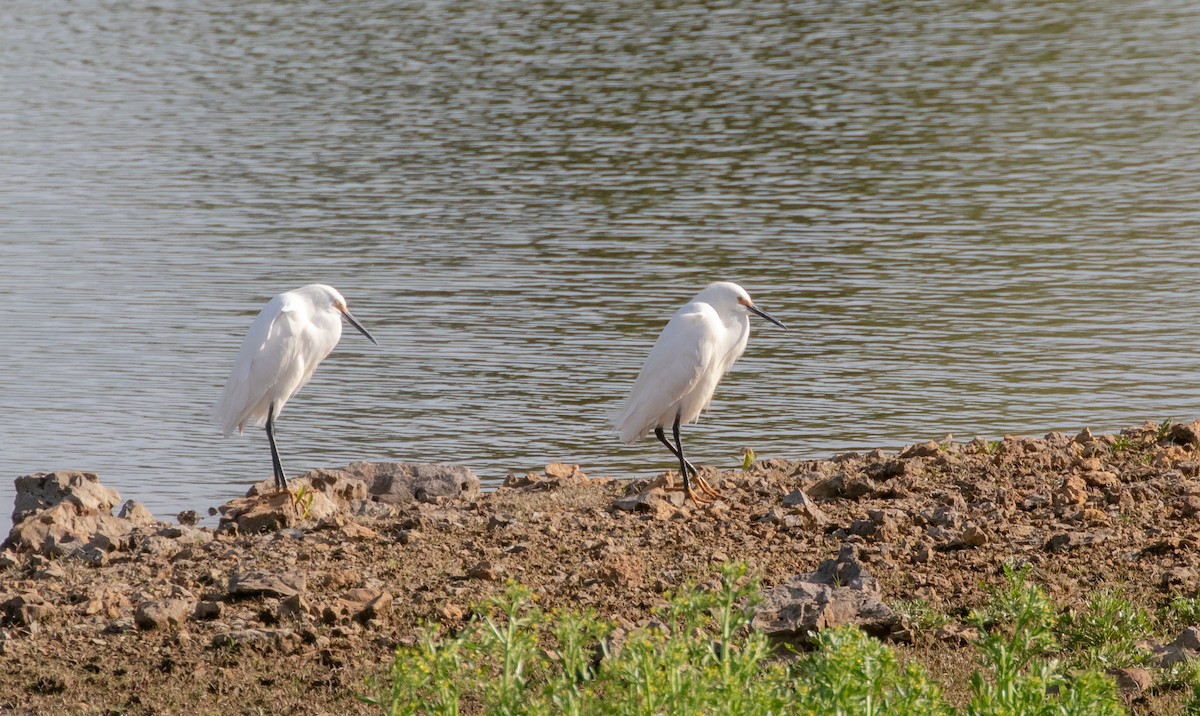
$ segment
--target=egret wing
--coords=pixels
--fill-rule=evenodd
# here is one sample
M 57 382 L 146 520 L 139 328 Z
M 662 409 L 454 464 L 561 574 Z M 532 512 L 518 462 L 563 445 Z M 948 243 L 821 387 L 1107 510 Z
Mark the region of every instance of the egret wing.
M 716 316 L 709 316 L 710 310 L 681 311 L 674 316 L 659 336 L 646 360 L 624 407 L 614 420 L 624 442 L 631 442 L 658 424 L 669 423 L 669 414 L 678 409 L 681 400 L 695 390 L 714 361 L 714 348 L 710 322 Z
M 240 348 L 220 401 L 214 415 L 227 436 L 237 429 L 243 429 L 247 421 L 263 422 L 270 404 L 275 398 L 278 410 L 291 394 L 280 395 L 281 387 L 288 383 L 299 348 L 297 337 L 297 306 L 284 294 L 274 297 L 253 322 Z

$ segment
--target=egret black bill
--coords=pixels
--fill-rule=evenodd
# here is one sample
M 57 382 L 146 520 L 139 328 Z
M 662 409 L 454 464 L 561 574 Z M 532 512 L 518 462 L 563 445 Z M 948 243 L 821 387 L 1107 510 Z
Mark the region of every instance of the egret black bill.
M 753 313 L 785 330 L 788 330 L 784 324 L 767 313 L 753 305 L 747 305 L 746 308 Z
M 339 306 L 338 309 L 347 321 L 364 336 L 370 340 L 373 344 L 378 345 L 378 342 L 374 338 L 358 321 L 348 310 Z

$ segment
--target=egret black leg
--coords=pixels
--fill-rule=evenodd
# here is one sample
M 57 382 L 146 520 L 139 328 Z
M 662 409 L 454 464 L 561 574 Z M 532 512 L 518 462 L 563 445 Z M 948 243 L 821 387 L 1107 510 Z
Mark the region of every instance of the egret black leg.
M 282 466 L 276 444 L 274 433 L 274 423 L 275 407 L 273 402 L 269 407 L 266 425 L 266 429 L 271 451 L 274 474 L 277 488 L 280 492 L 287 490 L 287 479 Z
M 692 476 L 696 479 L 697 483 L 702 490 L 709 495 L 715 498 L 722 498 L 723 496 L 709 485 L 699 473 L 697 469 L 690 461 L 685 459 L 684 462 Z M 659 440 L 678 458 L 680 455 L 675 446 L 666 439 L 662 428 L 659 426 L 655 428 L 655 433 Z
M 675 451 L 680 463 L 680 471 L 683 478 L 684 492 L 697 506 L 702 506 L 710 500 L 701 500 L 691 488 L 688 469 L 689 463 L 684 456 L 680 434 L 680 415 L 677 414 L 673 426 L 673 435 L 675 443 Z M 697 476 L 697 480 L 701 479 Z
M 674 456 L 678 458 L 679 454 L 674 445 L 666 439 L 662 426 L 656 426 L 655 430 L 655 434 L 662 444 L 666 446 Z M 698 476 L 698 469 L 689 461 L 685 459 L 685 463 L 689 472 L 694 476 Z

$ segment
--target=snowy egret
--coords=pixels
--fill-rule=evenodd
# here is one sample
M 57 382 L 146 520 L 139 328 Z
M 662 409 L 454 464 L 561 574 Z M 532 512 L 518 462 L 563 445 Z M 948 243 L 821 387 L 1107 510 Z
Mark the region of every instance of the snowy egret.
M 652 428 L 657 438 L 679 459 L 684 491 L 698 506 L 712 499 L 701 500 L 692 489 L 688 473 L 695 477 L 700 488 L 712 498 L 721 497 L 699 475 L 694 465 L 684 457 L 680 436 L 680 425 L 697 421 L 701 412 L 707 409 L 718 383 L 745 349 L 749 334 L 749 314 L 753 313 L 787 330 L 781 322 L 757 307 L 743 288 L 731 282 L 717 282 L 709 285 L 675 313 L 660 334 L 644 364 L 626 403 L 612 421 L 626 444 L 635 441 Z M 666 425 L 672 425 L 674 445 L 663 436 Z
M 281 464 L 274 434 L 274 422 L 286 403 L 308 382 L 318 365 L 337 345 L 341 336 L 343 318 L 373 343 L 379 345 L 373 337 L 350 313 L 341 294 L 329 285 L 313 284 L 280 294 L 271 299 L 253 322 L 242 344 L 214 415 L 227 437 L 236 429 L 241 433 L 248 422 L 264 426 L 270 445 L 276 486 L 282 491 L 287 489 L 287 479 Z

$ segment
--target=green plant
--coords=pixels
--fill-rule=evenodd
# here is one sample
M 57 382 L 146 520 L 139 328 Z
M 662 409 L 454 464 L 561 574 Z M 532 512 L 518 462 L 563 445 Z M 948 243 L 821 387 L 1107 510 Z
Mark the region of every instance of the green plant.
M 469 651 L 480 658 L 480 663 L 486 663 L 489 658 L 497 663 L 495 676 L 485 682 L 484 699 L 493 706 L 493 713 L 509 716 L 520 713 L 528 683 L 528 670 L 538 655 L 538 641 L 536 628 L 541 622 L 541 612 L 532 608 L 532 591 L 511 582 L 503 594 L 483 602 L 481 618 L 474 625 Z
M 1002 441 L 998 440 L 982 440 L 977 443 L 979 451 L 986 455 L 993 455 L 999 452 L 1002 446 Z
M 293 495 L 294 502 L 301 507 L 301 515 L 303 519 L 308 519 L 310 515 L 313 501 L 314 501 L 315 494 L 304 485 L 300 485 Z
M 588 694 L 587 684 L 595 677 L 595 646 L 602 637 L 613 629 L 611 625 L 598 619 L 591 610 L 580 614 L 567 611 L 555 611 L 548 620 L 556 646 L 545 653 L 553 675 L 548 678 L 543 691 L 543 698 L 561 714 L 582 714 Z
M 744 447 L 742 451 L 741 469 L 744 471 L 749 469 L 754 463 L 756 459 L 755 451 L 749 447 Z
M 938 687 L 928 680 L 923 670 L 913 665 L 903 668 L 899 666 L 893 650 L 855 628 L 839 628 L 820 632 L 816 638 L 816 651 L 801 662 L 797 684 L 797 698 L 790 712 L 816 716 L 823 714 L 847 714 L 948 715 L 956 712 L 944 701 Z
M 1160 690 L 1187 689 L 1193 692 L 1190 702 L 1195 703 L 1198 709 L 1197 714 L 1200 715 L 1200 693 L 1196 693 L 1200 685 L 1200 661 L 1189 659 L 1171 665 L 1158 671 L 1155 680 L 1155 688 Z
M 1112 442 L 1109 449 L 1111 454 L 1116 455 L 1131 451 L 1136 447 L 1135 442 L 1130 436 L 1122 434 L 1118 434 L 1113 436 Z
M 1072 660 L 1083 666 L 1102 669 L 1126 667 L 1144 662 L 1146 657 L 1137 647 L 1136 641 L 1149 635 L 1152 629 L 1152 623 L 1147 613 L 1127 599 L 1110 591 L 1104 591 L 1092 595 L 1083 611 L 1070 610 L 1060 618 L 1058 628 L 1067 647 L 1081 652 Z
M 813 650 L 789 662 L 774 659 L 775 650 L 762 632 L 752 628 L 753 608 L 759 590 L 742 565 L 725 566 L 713 587 L 684 586 L 643 627 L 618 632 L 590 612 L 540 611 L 531 592 L 514 584 L 476 608 L 477 618 L 456 636 L 440 636 L 435 628 L 426 628 L 415 645 L 397 648 L 385 679 L 367 682 L 371 694 L 362 698 L 389 716 L 421 714 L 456 716 L 462 710 L 490 715 L 648 716 L 658 714 L 729 714 L 736 716 L 863 714 L 874 716 L 947 716 L 958 713 L 919 665 L 901 666 L 893 649 L 852 626 L 823 630 L 813 638 Z M 1113 683 L 1094 670 L 1068 676 L 1049 655 L 1057 649 L 1055 607 L 1040 588 L 1029 583 L 1030 570 L 1008 567 L 1005 584 L 993 590 L 990 604 L 973 616 L 984 630 L 977 645 L 982 663 L 972 678 L 968 714 L 976 716 L 1121 714 Z M 933 620 L 932 611 L 921 602 L 911 602 L 911 613 Z M 1119 610 L 1099 604 L 1087 612 L 1110 617 Z
M 989 600 L 985 606 L 970 613 L 967 620 L 977 624 L 983 630 L 999 625 L 1011 624 L 1031 608 L 1032 604 L 1053 611 L 1053 607 L 1041 589 L 1030 583 L 1032 568 L 1028 563 L 1019 568 L 1011 563 L 1005 563 L 1002 568 L 1004 579 L 1002 584 L 989 589 Z
M 976 645 L 981 655 L 982 669 L 974 673 L 970 680 L 971 698 L 966 711 L 969 716 L 1008 714 L 1033 716 L 1067 714 L 1124 714 L 1114 683 L 1096 671 L 1084 671 L 1068 679 L 1056 658 L 1046 658 L 1059 648 L 1054 629 L 1057 618 L 1054 604 L 1040 587 L 1029 583 L 1029 566 L 1019 570 L 1005 564 L 1005 585 L 994 590 L 988 608 L 972 613 L 972 620 L 980 627 L 981 635 Z
M 1157 429 L 1156 436 L 1156 442 L 1161 442 L 1166 439 L 1171 432 L 1173 425 L 1172 418 L 1168 417 L 1162 421 Z
M 1175 595 L 1159 612 L 1159 621 L 1169 628 L 1173 629 L 1184 626 L 1200 624 L 1200 598 Z
M 368 685 L 377 690 L 377 695 L 361 697 L 364 702 L 379 706 L 387 716 L 408 716 L 420 713 L 441 716 L 457 716 L 459 712 L 459 688 L 463 669 L 461 655 L 465 641 L 461 639 L 438 640 L 436 628 L 427 628 L 422 632 L 417 646 L 408 648 L 400 647 L 396 649 L 388 675 L 388 685 L 382 688 L 373 682 Z
M 892 606 L 894 610 L 905 618 L 920 631 L 930 631 L 951 622 L 951 617 L 935 610 L 924 600 L 919 599 L 900 601 Z

